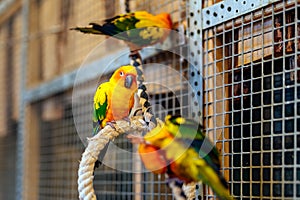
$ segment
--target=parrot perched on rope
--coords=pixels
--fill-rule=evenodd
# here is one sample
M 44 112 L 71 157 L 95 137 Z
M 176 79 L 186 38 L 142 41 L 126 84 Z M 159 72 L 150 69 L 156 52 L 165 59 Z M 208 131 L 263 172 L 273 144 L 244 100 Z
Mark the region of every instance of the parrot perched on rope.
M 170 15 L 167 13 L 162 13 L 157 15 L 153 15 L 145 11 L 137 11 L 135 12 L 118 15 L 112 18 L 104 20 L 103 24 L 101 25 L 97 23 L 90 23 L 88 27 L 79 27 L 71 28 L 71 30 L 76 30 L 84 33 L 97 34 L 111 36 L 124 41 L 128 43 L 130 47 L 133 46 L 137 49 L 147 46 L 155 44 L 160 42 L 161 43 L 166 39 L 169 34 L 172 27 L 172 21 Z
M 93 135 L 97 134 L 99 130 L 107 125 L 113 126 L 116 120 L 127 119 L 134 105 L 134 95 L 137 90 L 137 83 L 136 78 L 137 74 L 136 69 L 134 66 L 127 65 L 129 66 L 123 66 L 119 68 L 115 71 L 111 77 L 108 82 L 105 82 L 99 85 L 96 91 L 94 96 L 93 113 Z M 108 147 L 109 142 L 101 152 L 99 156 L 99 161 L 96 162 L 95 167 L 98 167 L 102 160 L 105 154 Z
M 158 126 L 143 137 L 143 141 L 140 144 L 138 149 L 141 159 L 148 170 L 158 174 L 165 173 L 169 174 L 169 178 L 176 178 L 181 180 L 186 183 L 202 181 L 213 189 L 214 192 L 222 199 L 227 200 L 231 200 L 233 199 L 228 190 L 228 186 L 226 181 L 219 171 L 220 167 L 218 151 L 210 141 L 205 136 L 202 132 L 198 123 L 192 120 L 186 119 L 182 117 L 167 115 L 164 125 Z

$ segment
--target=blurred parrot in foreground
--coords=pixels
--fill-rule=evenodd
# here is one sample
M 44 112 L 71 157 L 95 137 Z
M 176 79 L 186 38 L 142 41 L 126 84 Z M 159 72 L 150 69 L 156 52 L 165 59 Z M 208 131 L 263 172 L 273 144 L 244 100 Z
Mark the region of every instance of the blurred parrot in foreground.
M 225 200 L 231 200 L 233 199 L 228 190 L 228 186 L 226 181 L 220 172 L 219 154 L 217 150 L 214 146 L 205 136 L 202 132 L 199 124 L 194 121 L 186 119 L 181 117 L 168 115 L 165 120 L 165 124 L 157 127 L 145 135 L 142 142 L 139 142 L 140 144 L 138 149 L 141 159 L 148 170 L 158 174 L 167 173 L 170 178 L 178 178 L 186 183 L 203 181 L 206 184 L 212 188 L 216 195 Z
M 170 15 L 167 13 L 162 13 L 157 15 L 153 15 L 145 11 L 137 11 L 135 12 L 118 15 L 112 18 L 104 20 L 102 25 L 95 23 L 90 23 L 88 27 L 79 27 L 71 28 L 71 30 L 76 30 L 84 33 L 97 34 L 111 36 L 126 42 L 131 46 L 136 49 L 155 44 L 159 42 L 163 42 L 169 34 L 172 27 L 172 21 Z
M 108 82 L 105 82 L 99 85 L 96 91 L 94 96 L 93 113 L 93 135 L 97 134 L 100 129 L 107 125 L 113 126 L 113 124 L 116 120 L 127 119 L 134 105 L 134 95 L 137 89 L 137 83 L 136 79 L 137 73 L 135 67 L 129 65 L 127 66 L 123 66 L 119 68 L 115 71 L 111 77 Z M 108 147 L 109 142 L 101 152 L 99 156 L 99 161 L 96 162 L 95 167 L 98 167 L 102 160 L 105 154 Z

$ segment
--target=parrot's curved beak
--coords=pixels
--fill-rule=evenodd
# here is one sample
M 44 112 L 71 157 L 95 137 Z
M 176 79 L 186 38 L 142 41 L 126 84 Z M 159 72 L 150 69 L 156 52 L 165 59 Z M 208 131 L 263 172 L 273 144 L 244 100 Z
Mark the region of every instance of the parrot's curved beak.
M 125 79 L 125 81 L 124 86 L 129 89 L 130 87 L 131 89 L 132 83 L 133 85 L 134 77 L 132 75 L 127 75 Z

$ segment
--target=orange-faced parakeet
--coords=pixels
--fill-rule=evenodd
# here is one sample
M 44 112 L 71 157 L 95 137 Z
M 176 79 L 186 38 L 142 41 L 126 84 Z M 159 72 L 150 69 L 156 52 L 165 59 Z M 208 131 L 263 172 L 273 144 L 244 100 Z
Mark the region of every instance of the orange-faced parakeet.
M 139 48 L 155 44 L 159 42 L 162 42 L 166 39 L 170 32 L 170 29 L 172 29 L 172 21 L 170 15 L 167 13 L 162 13 L 157 15 L 153 15 L 145 11 L 137 11 L 135 12 L 118 15 L 109 19 L 104 20 L 103 24 L 94 23 L 90 23 L 88 27 L 75 27 L 70 30 L 76 30 L 85 33 L 106 35 L 111 36 L 124 41 L 131 45 L 133 45 L 137 48 Z
M 227 199 L 225 200 L 233 199 L 228 190 L 228 186 L 226 181 L 220 172 L 219 154 L 217 150 L 214 146 L 205 136 L 201 130 L 199 124 L 192 120 L 186 119 L 182 117 L 167 115 L 164 125 L 158 126 L 144 136 L 144 142 L 141 143 L 138 150 L 144 164 L 147 169 L 151 171 L 155 168 L 154 173 L 167 173 L 170 178 L 178 178 L 186 183 L 202 181 L 213 189 L 214 192 L 222 199 Z M 145 153 L 151 151 L 148 149 L 153 149 L 151 163 L 146 158 L 145 160 L 146 154 Z M 156 159 L 159 164 L 154 164 Z M 166 162 L 165 166 L 161 165 Z
M 119 68 L 115 71 L 111 77 L 108 82 L 105 82 L 99 85 L 96 91 L 94 96 L 93 111 L 93 135 L 97 134 L 99 130 L 108 124 L 112 126 L 116 120 L 127 119 L 134 105 L 134 95 L 137 90 L 137 83 L 136 79 L 137 73 L 135 67 L 129 65 L 127 66 L 123 66 Z M 100 162 L 101 162 L 106 152 L 108 145 L 101 151 L 99 158 Z M 96 163 L 96 166 L 100 163 Z

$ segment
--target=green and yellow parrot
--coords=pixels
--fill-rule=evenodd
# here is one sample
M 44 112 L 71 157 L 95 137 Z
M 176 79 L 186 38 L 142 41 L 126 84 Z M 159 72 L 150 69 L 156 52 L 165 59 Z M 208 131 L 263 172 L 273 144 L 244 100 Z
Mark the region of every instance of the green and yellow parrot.
M 111 36 L 124 41 L 131 45 L 135 46 L 136 48 L 140 48 L 162 42 L 166 39 L 169 34 L 172 27 L 172 21 L 170 15 L 167 13 L 162 13 L 157 15 L 153 15 L 145 11 L 137 11 L 135 12 L 118 15 L 112 18 L 104 20 L 102 25 L 95 23 L 90 23 L 88 27 L 79 27 L 71 28 L 71 30 L 76 30 L 84 33 L 97 34 Z
M 214 146 L 205 136 L 202 132 L 199 124 L 192 120 L 186 119 L 182 117 L 167 115 L 164 125 L 158 126 L 146 134 L 143 138 L 143 142 L 140 143 L 138 150 L 145 167 L 150 171 L 157 173 L 167 173 L 170 178 L 178 178 L 186 183 L 203 181 L 206 184 L 212 188 L 216 195 L 225 200 L 232 200 L 233 198 L 229 192 L 227 182 L 219 171 L 220 167 L 218 150 Z M 152 159 L 147 159 L 148 157 Z
M 105 82 L 99 85 L 96 91 L 94 96 L 93 111 L 93 135 L 97 134 L 99 130 L 108 124 L 109 125 L 113 126 L 113 124 L 116 120 L 127 119 L 134 105 L 134 95 L 137 90 L 137 83 L 136 78 L 137 74 L 136 69 L 134 66 L 127 65 L 129 66 L 123 66 L 119 68 L 115 71 L 111 77 L 108 82 Z M 101 162 L 106 152 L 108 145 L 100 152 L 99 161 Z M 95 166 L 96 168 L 101 163 L 97 162 Z

